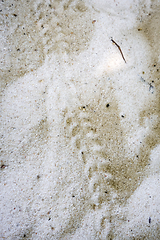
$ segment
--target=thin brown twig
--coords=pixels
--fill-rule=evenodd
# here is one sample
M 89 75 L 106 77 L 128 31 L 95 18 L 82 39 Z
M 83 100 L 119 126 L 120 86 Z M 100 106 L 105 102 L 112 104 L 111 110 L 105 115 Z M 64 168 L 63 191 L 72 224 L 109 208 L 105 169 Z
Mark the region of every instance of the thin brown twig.
M 118 48 L 121 54 L 123 59 L 125 62 L 126 64 L 126 61 L 123 54 L 121 49 L 119 45 L 112 39 L 111 40 Z

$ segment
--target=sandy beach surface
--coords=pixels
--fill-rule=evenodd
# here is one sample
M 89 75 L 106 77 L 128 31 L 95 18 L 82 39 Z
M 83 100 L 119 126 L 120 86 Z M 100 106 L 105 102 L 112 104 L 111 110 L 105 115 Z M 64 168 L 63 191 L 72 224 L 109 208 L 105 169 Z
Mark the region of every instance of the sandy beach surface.
M 38 240 L 130 240 L 160 240 L 160 42 L 160 0 L 154 0 L 47 0 L 1 0 L 0 5 L 1 26 L 0 31 L 0 55 L 1 113 L 0 117 L 1 131 L 0 204 L 0 239 L 19 240 L 25 239 Z

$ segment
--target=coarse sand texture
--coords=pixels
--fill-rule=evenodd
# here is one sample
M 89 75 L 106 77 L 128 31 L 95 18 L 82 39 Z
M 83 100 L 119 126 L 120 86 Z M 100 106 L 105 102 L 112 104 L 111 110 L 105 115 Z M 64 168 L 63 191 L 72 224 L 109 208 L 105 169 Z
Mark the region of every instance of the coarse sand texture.
M 0 118 L 1 128 L 0 201 L 0 239 L 15 240 L 27 239 L 33 240 L 160 240 L 160 43 L 160 0 L 154 0 L 43 0 L 1 0 L 0 5 L 1 24 L 0 37 L 0 52 L 1 112 Z

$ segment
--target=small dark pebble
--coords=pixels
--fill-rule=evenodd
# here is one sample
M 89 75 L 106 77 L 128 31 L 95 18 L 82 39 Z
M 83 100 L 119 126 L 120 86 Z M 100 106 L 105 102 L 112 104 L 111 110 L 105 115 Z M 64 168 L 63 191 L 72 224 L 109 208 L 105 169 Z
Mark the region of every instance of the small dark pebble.
M 151 222 L 151 217 L 149 217 L 149 225 Z
M 107 109 L 110 105 L 111 104 L 106 104 Z
M 7 167 L 7 165 L 2 164 L 1 167 L 1 169 L 3 169 Z

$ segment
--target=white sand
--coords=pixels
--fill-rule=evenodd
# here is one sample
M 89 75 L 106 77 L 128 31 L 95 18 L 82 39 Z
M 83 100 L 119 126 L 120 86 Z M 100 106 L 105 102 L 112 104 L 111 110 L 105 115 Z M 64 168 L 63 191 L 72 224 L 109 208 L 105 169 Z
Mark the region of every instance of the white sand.
M 41 0 L 16 2 L 11 0 L 0 2 L 2 28 L 0 37 L 1 45 L 1 110 L 1 145 L 1 166 L 0 173 L 1 177 L 0 194 L 0 239 L 69 239 L 79 240 L 106 239 L 160 239 L 160 96 L 160 48 L 159 44 L 160 34 L 160 1 L 141 0 L 119 1 L 115 0 L 57 1 Z M 112 43 L 111 38 L 119 45 L 125 58 L 125 62 L 118 47 Z

